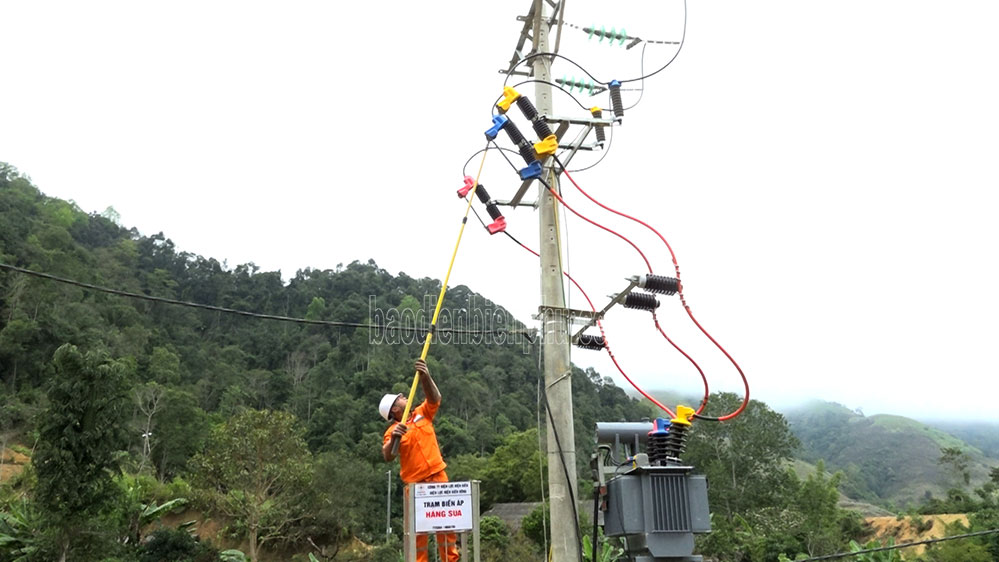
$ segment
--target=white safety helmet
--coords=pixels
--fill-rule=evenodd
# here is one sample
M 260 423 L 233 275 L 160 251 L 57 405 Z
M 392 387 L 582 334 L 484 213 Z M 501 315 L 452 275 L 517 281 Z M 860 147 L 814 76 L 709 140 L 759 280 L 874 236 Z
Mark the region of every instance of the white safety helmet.
M 385 394 L 381 400 L 378 408 L 381 415 L 385 420 L 389 420 L 390 411 L 395 402 L 403 394 Z

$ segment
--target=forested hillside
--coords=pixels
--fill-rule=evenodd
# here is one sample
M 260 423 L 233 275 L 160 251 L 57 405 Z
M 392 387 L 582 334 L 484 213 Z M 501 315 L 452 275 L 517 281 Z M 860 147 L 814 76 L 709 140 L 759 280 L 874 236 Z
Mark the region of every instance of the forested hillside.
M 316 489 L 329 493 L 327 513 L 311 513 L 312 523 L 330 525 L 324 540 L 353 535 L 369 540 L 384 530 L 385 464 L 379 452 L 385 425 L 376 408 L 383 393 L 407 391 L 423 333 L 314 325 L 258 319 L 118 296 L 8 271 L 0 271 L 0 420 L 5 441 L 33 449 L 40 438 L 38 421 L 53 404 L 48 384 L 61 374 L 52 357 L 67 343 L 97 364 L 112 365 L 123 374 L 119 392 L 125 399 L 120 447 L 129 454 L 117 460 L 126 473 L 147 474 L 161 481 L 198 480 L 190 462 L 212 436 L 212 430 L 245 410 L 281 410 L 294 416 L 291 434 L 304 440 L 314 470 L 334 481 Z M 279 272 L 262 272 L 251 263 L 228 268 L 214 259 L 179 251 L 164 234 L 145 236 L 116 224 L 110 217 L 84 213 L 69 202 L 46 197 L 8 165 L 0 167 L 0 262 L 87 283 L 134 293 L 309 320 L 406 324 L 417 315 L 383 316 L 389 309 L 419 311 L 425 296 L 439 293 L 440 281 L 391 275 L 372 262 L 355 262 L 332 271 L 302 270 L 284 284 Z M 541 499 L 536 426 L 538 417 L 538 350 L 529 336 L 511 337 L 505 343 L 480 342 L 473 336 L 448 338 L 443 333 L 428 362 L 445 400 L 436 426 L 443 451 L 458 478 L 463 470 L 510 472 L 510 466 L 495 468 L 489 462 L 498 446 L 523 444 L 523 470 L 484 482 L 485 497 L 513 501 Z M 575 370 L 573 380 L 577 451 L 589 451 L 593 425 L 598 419 L 635 420 L 652 416 L 652 411 L 594 373 Z M 473 318 L 509 318 L 505 311 L 461 285 L 448 291 L 445 307 Z M 78 388 L 77 400 L 90 400 L 86 388 Z M 291 533 L 283 541 L 305 540 Z M 521 328 L 515 323 L 496 328 Z M 507 481 L 526 480 L 514 487 Z
M 914 507 L 934 497 L 943 498 L 949 489 L 957 485 L 979 486 L 989 480 L 990 469 L 999 465 L 999 459 L 989 458 L 979 449 L 932 425 L 900 416 L 880 415 L 866 416 L 834 403 L 816 401 L 786 412 L 793 432 L 802 442 L 800 457 L 809 462 L 825 461 L 830 468 L 844 471 L 843 491 L 850 497 L 897 508 Z M 940 461 L 942 450 L 956 450 L 966 456 L 967 483 L 963 474 L 956 473 L 952 465 Z M 983 427 L 967 424 L 968 428 Z
M 382 393 L 407 391 L 427 321 L 426 298 L 438 295 L 441 281 L 389 274 L 372 260 L 285 276 L 246 264 L 232 266 L 175 247 L 165 234 L 147 236 L 118 224 L 113 211 L 89 215 L 67 201 L 46 197 L 13 167 L 0 163 L 0 265 L 0 306 L 0 561 L 230 562 L 247 554 L 252 561 L 398 560 L 401 508 L 398 463 L 384 463 L 380 449 L 386 424 L 376 411 Z M 538 348 L 526 327 L 473 289 L 459 285 L 447 291 L 445 328 L 472 329 L 472 333 L 441 333 L 427 361 L 444 399 L 435 423 L 451 479 L 481 479 L 484 504 L 541 500 L 547 483 Z M 869 473 L 830 474 L 820 462 L 814 472 L 799 478 L 789 466 L 800 446 L 784 416 L 753 400 L 743 415 L 728 423 L 697 422 L 684 459 L 709 476 L 713 532 L 698 541 L 699 552 L 721 562 L 770 561 L 780 556 L 839 552 L 866 533 L 857 515 L 836 507 L 842 481 L 872 493 Z M 647 420 L 658 413 L 592 370 L 572 369 L 579 499 L 592 498 L 588 463 L 595 421 Z M 544 560 L 544 510 L 535 511 L 512 538 L 498 520 L 483 521 L 483 560 Z M 955 483 L 960 494 L 934 506 L 983 512 L 972 524 L 983 528 L 996 519 L 998 470 L 974 497 L 971 480 Z M 805 436 L 813 460 L 846 447 L 830 435 Z M 385 539 L 386 477 L 394 482 L 390 524 L 395 538 Z M 734 410 L 741 397 L 719 393 L 711 396 L 719 412 Z M 211 309 L 171 304 L 162 299 L 210 305 Z M 73 283 L 40 277 L 11 267 L 52 275 Z M 251 317 L 232 310 L 283 318 Z

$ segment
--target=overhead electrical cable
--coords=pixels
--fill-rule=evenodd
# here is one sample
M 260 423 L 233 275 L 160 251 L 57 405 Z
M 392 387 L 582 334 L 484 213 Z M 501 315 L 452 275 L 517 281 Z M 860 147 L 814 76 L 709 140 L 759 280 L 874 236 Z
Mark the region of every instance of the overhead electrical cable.
M 550 57 L 563 59 L 577 67 L 593 81 L 602 84 L 607 84 L 607 82 L 602 82 L 598 80 L 589 72 L 583 67 L 571 59 L 561 54 L 549 52 L 543 53 L 533 53 L 529 54 L 516 63 L 507 71 L 503 86 L 506 87 L 509 80 L 512 75 L 514 70 L 521 65 L 540 56 Z
M 468 159 L 463 166 L 462 171 L 463 177 L 468 175 L 466 170 L 468 165 L 476 155 L 480 154 L 488 150 L 497 150 L 501 152 L 509 152 L 515 154 L 519 154 L 518 152 L 511 149 L 499 147 L 498 145 L 493 144 L 493 146 L 484 148 L 477 151 L 472 154 Z M 509 162 L 509 159 L 506 160 Z M 474 213 L 474 207 L 473 210 Z
M 647 44 L 643 46 L 642 51 L 640 59 L 640 71 L 643 75 L 641 79 L 641 85 L 639 91 L 639 96 L 637 100 L 631 105 L 624 109 L 627 111 L 630 110 L 637 106 L 641 101 L 644 95 L 644 91 L 645 87 L 644 82 L 645 78 L 644 73 L 644 69 L 645 55 Z
M 602 225 L 597 224 L 581 214 L 565 203 L 563 199 L 558 194 L 548 183 L 541 180 L 551 194 L 563 204 L 567 209 L 578 217 L 598 227 L 619 237 L 633 247 L 642 257 L 651 272 L 651 266 L 642 251 L 632 242 L 627 238 L 620 234 Z M 618 362 L 617 358 L 613 354 L 608 347 L 608 353 L 616 367 L 625 379 L 644 397 L 668 414 L 671 418 L 675 417 L 675 413 L 669 408 L 653 397 L 638 385 L 623 369 Z M 596 309 L 592 302 L 579 285 L 573 279 L 573 282 L 584 296 L 590 305 L 595 314 Z M 601 335 L 605 338 L 606 345 L 606 335 L 601 324 L 600 326 Z M 533 253 L 537 254 L 522 244 L 518 243 Z
M 744 387 L 744 399 L 736 410 L 723 416 L 715 417 L 704 416 L 698 413 L 698 418 L 710 421 L 726 421 L 740 414 L 748 405 L 750 397 L 750 391 L 747 379 L 744 372 L 735 360 L 719 342 L 713 338 L 694 316 L 690 307 L 687 303 L 684 295 L 678 262 L 671 246 L 658 230 L 642 220 L 611 208 L 592 197 L 584 190 L 580 186 L 564 168 L 561 162 L 556 158 L 556 163 L 561 167 L 563 172 L 577 190 L 591 201 L 607 211 L 638 223 L 650 230 L 659 237 L 669 251 L 675 270 L 678 283 L 677 292 L 680 298 L 681 303 L 691 320 L 697 327 L 728 359 L 737 370 L 742 380 Z
M 520 82 L 511 87 L 515 89 L 525 84 L 532 83 L 542 83 L 550 85 L 569 96 L 577 105 L 585 111 L 589 111 L 589 108 L 579 101 L 577 97 L 557 83 L 549 81 L 537 79 L 528 79 Z M 492 106 L 491 111 L 493 115 L 498 115 L 497 104 L 503 97 L 501 94 L 495 101 Z
M 655 44 L 674 45 L 679 42 L 662 40 L 648 40 L 637 37 L 626 36 L 624 28 L 619 33 L 614 29 L 607 33 L 603 27 L 599 32 L 594 26 L 589 28 L 568 22 L 563 22 L 564 25 L 570 28 L 579 30 L 587 34 L 591 37 L 595 35 L 599 38 L 607 37 L 612 40 L 622 40 L 630 39 L 631 41 L 627 47 L 629 49 L 640 43 L 646 44 Z
M 618 81 L 623 84 L 630 82 L 640 81 L 653 76 L 661 72 L 672 64 L 682 50 L 685 43 L 685 39 L 686 35 L 688 14 L 687 1 L 684 0 L 684 20 L 682 34 L 677 50 L 671 58 L 663 65 L 649 74 L 643 74 L 639 77 L 620 80 Z
M 653 269 L 647 257 L 637 245 L 629 239 L 616 231 L 596 222 L 581 214 L 566 203 L 562 197 L 549 186 L 545 184 L 549 191 L 566 208 L 581 219 L 616 236 L 631 245 L 644 261 L 650 275 L 653 274 Z M 705 374 L 695 360 L 675 343 L 672 339 L 667 336 L 660 326 L 654 308 L 651 312 L 655 324 L 664 338 L 692 364 L 701 376 L 704 387 L 705 393 L 697 413 L 699 414 L 706 406 L 709 394 L 708 382 Z M 626 379 L 642 394 L 669 413 L 671 417 L 675 417 L 671 410 L 663 406 L 656 400 L 652 398 L 634 383 L 625 375 Z
M 616 368 L 625 379 L 630 384 L 643 396 L 672 417 L 676 417 L 672 410 L 647 393 L 624 371 L 610 347 L 606 332 L 601 320 L 597 318 L 596 323 L 604 342 L 604 347 Z M 597 310 L 591 299 L 579 283 L 567 272 L 563 271 L 563 275 L 568 278 L 573 285 L 577 288 L 587 302 L 592 312 L 596 314 Z M 516 244 L 536 257 L 540 258 L 540 254 L 521 242 L 509 232 L 504 231 L 507 237 Z M 473 213 L 485 229 L 486 223 L 473 207 Z
M 945 537 L 908 542 L 887 546 L 868 549 L 864 549 L 853 552 L 844 552 L 803 559 L 799 562 L 812 562 L 845 558 L 872 553 L 901 549 L 921 545 L 925 545 L 954 540 L 966 539 L 975 537 L 995 534 L 999 533 L 999 529 L 992 529 L 990 530 L 980 531 Z
M 608 85 L 612 81 L 603 81 L 598 79 L 581 65 L 573 60 L 558 53 L 547 52 L 543 53 L 532 53 L 522 58 L 507 71 L 503 86 L 506 86 L 509 79 L 516 68 L 529 61 L 540 56 L 563 59 L 577 67 L 582 72 L 595 82 L 602 85 Z M 665 64 L 651 72 L 637 77 L 618 80 L 620 84 L 639 81 L 652 77 L 661 72 L 671 65 L 676 59 L 684 46 L 687 28 L 688 12 L 687 2 L 684 0 L 684 21 L 681 39 L 678 43 L 672 42 L 669 43 L 678 45 L 677 51 L 673 55 Z
M 270 320 L 309 325 L 415 332 L 423 333 L 431 330 L 427 327 L 338 321 L 316 320 L 252 312 L 224 307 L 118 290 L 65 278 L 0 262 L 0 269 L 11 271 L 47 280 L 108 294 L 141 300 L 205 310 L 265 320 Z M 468 335 L 524 335 L 532 337 L 536 336 L 535 330 L 474 330 L 437 327 L 435 332 Z M 533 344 L 535 340 L 528 340 Z
M 600 164 L 607 156 L 613 143 L 614 135 L 614 127 L 608 127 L 607 130 L 608 135 L 607 138 L 607 143 L 605 147 L 602 151 L 602 154 L 596 162 L 585 167 L 572 170 L 570 172 L 577 173 L 582 172 L 593 168 Z M 563 154 L 569 150 L 567 148 L 563 153 Z
M 603 225 L 599 224 L 578 212 L 564 201 L 557 191 L 546 181 L 540 178 L 538 179 L 547 189 L 564 207 L 581 219 L 618 237 L 630 245 L 642 258 L 650 274 L 654 273 L 651 264 L 642 250 L 629 239 L 621 234 Z M 597 324 L 605 343 L 605 347 L 615 366 L 624 378 L 644 397 L 668 414 L 671 418 L 676 416 L 672 410 L 650 395 L 635 382 L 624 370 L 607 344 L 606 334 L 601 322 L 597 321 Z M 663 336 L 692 363 L 701 375 L 705 390 L 705 394 L 697 411 L 699 413 L 705 408 L 709 391 L 707 379 L 703 371 L 696 362 L 664 333 L 660 330 Z M 573 278 L 564 271 L 563 272 L 584 296 L 589 304 L 595 314 L 597 309 L 581 287 Z M 541 257 L 536 252 L 520 242 L 510 234 L 504 231 L 511 240 L 536 256 Z M 501 151 L 501 153 L 511 167 L 516 170 L 516 165 Z M 476 217 L 485 228 L 485 223 L 479 214 L 473 209 Z

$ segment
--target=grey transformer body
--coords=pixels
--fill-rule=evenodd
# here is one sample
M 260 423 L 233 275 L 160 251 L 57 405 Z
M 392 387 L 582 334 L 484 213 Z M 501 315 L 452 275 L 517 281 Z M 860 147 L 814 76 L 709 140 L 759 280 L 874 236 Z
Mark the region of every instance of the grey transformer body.
M 640 447 L 648 442 L 648 433 L 655 428 L 652 422 L 634 423 L 597 423 L 597 450 L 591 462 L 597 487 L 604 495 L 599 514 L 607 537 L 623 537 L 629 559 L 635 562 L 702 562 L 702 557 L 693 555 L 695 534 L 711 532 L 707 491 L 706 476 L 693 474 L 693 467 L 670 462 L 661 467 L 650 463 L 648 454 L 639 452 Z

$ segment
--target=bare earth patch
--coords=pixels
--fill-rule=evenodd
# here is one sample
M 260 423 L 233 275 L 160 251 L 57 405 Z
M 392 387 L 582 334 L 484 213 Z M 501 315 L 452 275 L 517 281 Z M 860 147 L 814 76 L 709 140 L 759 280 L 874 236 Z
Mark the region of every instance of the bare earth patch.
M 9 448 L 4 448 L 0 453 L 0 482 L 5 482 L 21 473 L 26 465 L 30 462 L 30 458 Z
M 940 514 L 921 516 L 924 523 L 921 529 L 910 517 L 905 517 L 900 520 L 896 516 L 886 517 L 869 517 L 864 520 L 871 526 L 872 534 L 867 540 L 876 539 L 883 543 L 893 536 L 896 544 L 944 537 L 946 533 L 945 526 L 958 521 L 965 525 L 970 524 L 966 514 Z M 926 548 L 925 544 L 902 550 L 907 557 L 922 554 Z

